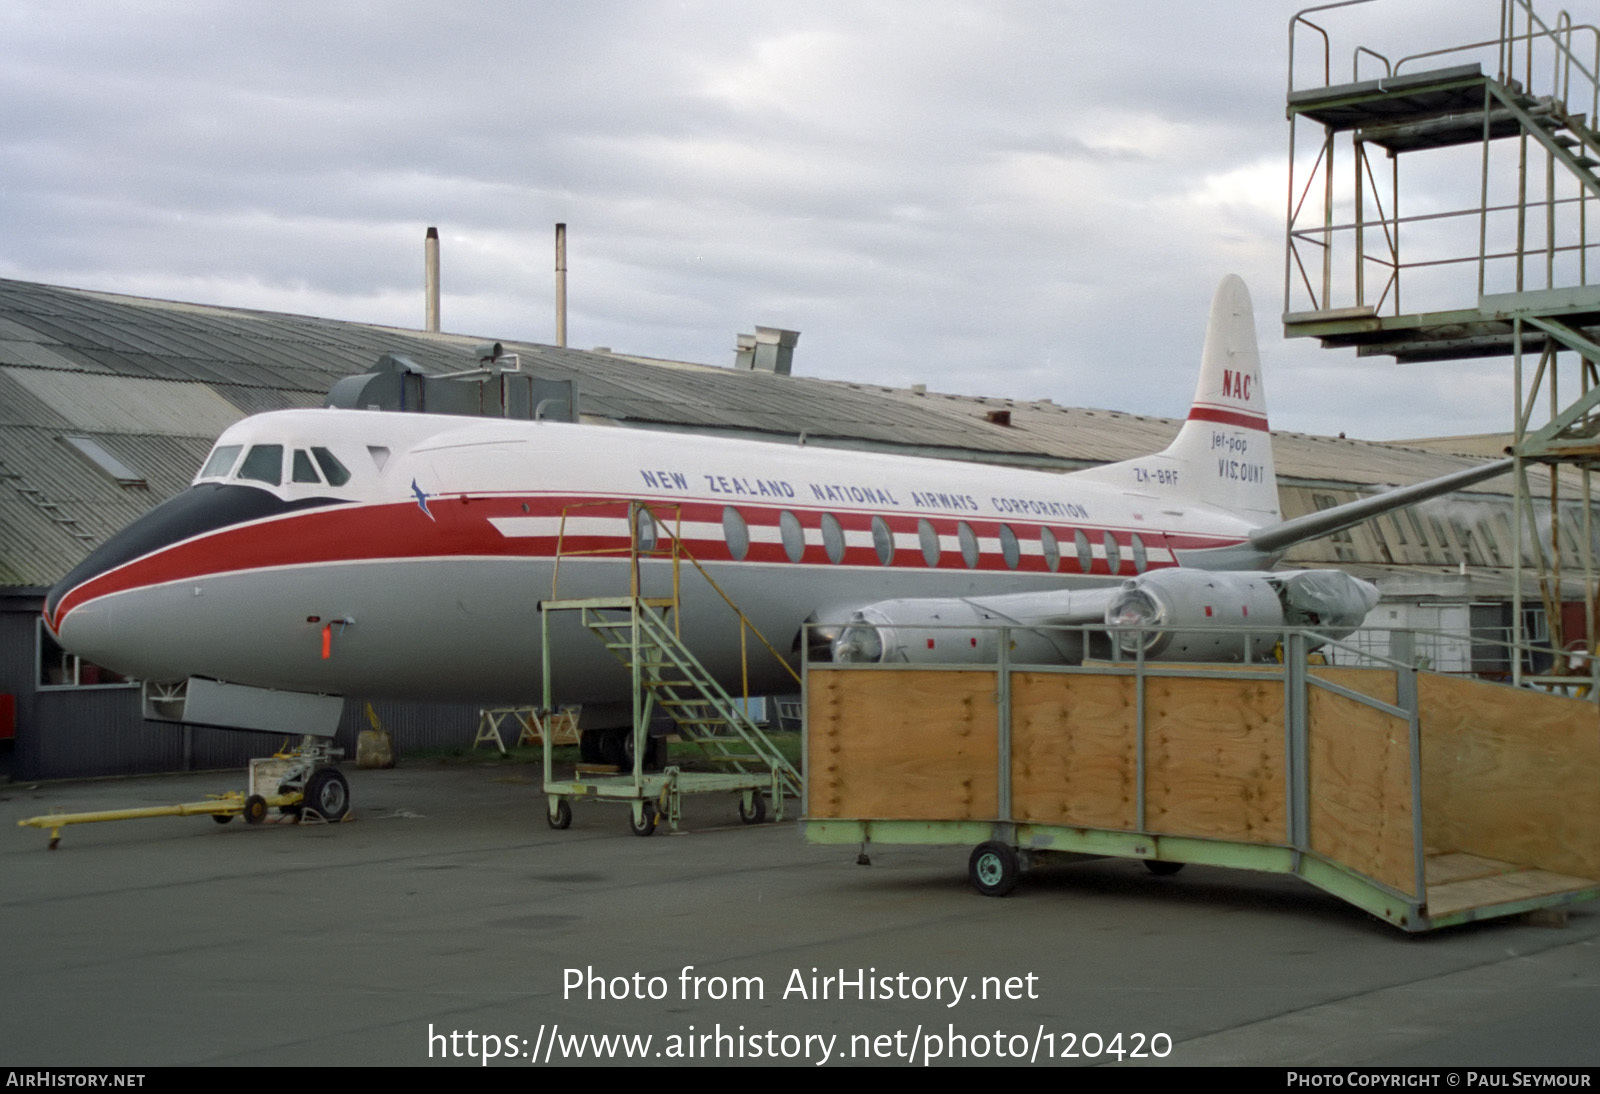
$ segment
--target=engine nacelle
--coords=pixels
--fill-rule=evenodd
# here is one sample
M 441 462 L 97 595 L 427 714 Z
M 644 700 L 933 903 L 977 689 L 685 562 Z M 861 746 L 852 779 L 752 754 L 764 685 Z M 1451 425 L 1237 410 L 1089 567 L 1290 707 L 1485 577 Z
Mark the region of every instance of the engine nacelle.
M 1027 621 L 989 605 L 1017 597 L 996 597 L 980 601 L 951 598 L 919 598 L 881 601 L 856 611 L 831 645 L 834 662 L 972 664 L 994 664 L 999 658 L 1000 634 L 1009 636 L 1011 658 L 1020 663 L 1055 664 L 1082 659 L 1081 636 L 1070 632 L 1051 633 L 1027 629 Z M 1033 604 L 1061 598 L 1063 593 L 1022 594 Z
M 1127 654 L 1143 650 L 1146 659 L 1193 661 L 1244 661 L 1247 649 L 1250 659 L 1270 658 L 1280 638 L 1285 617 L 1276 592 L 1263 573 L 1212 572 L 1174 568 L 1127 581 L 1105 612 L 1105 623 L 1111 627 L 1152 629 L 1118 631 L 1115 641 Z M 1213 628 L 1261 625 L 1261 632 L 1245 632 Z M 1171 629 L 1197 625 L 1207 628 L 1198 631 Z
M 1157 660 L 1228 661 L 1271 659 L 1285 626 L 1314 628 L 1329 638 L 1343 637 L 1360 624 L 1379 598 L 1376 587 L 1338 571 L 1216 572 L 1180 568 L 1147 573 L 1115 587 L 1030 592 L 971 598 L 914 598 L 880 601 L 857 610 L 829 644 L 833 661 L 853 663 L 995 664 L 1002 633 L 1009 642 L 1008 659 L 1019 664 L 1077 663 L 1088 653 L 1101 657 L 1110 651 L 1103 633 L 1064 629 L 1089 624 L 1113 627 L 1122 650 Z
M 1109 627 L 1145 629 L 1118 631 L 1117 642 L 1126 653 L 1137 653 L 1141 648 L 1147 659 L 1183 661 L 1231 661 L 1271 659 L 1284 627 L 1315 627 L 1327 639 L 1341 638 L 1359 626 L 1380 597 L 1376 586 L 1338 571 L 1212 572 L 1180 568 L 1149 573 L 1126 583 L 1106 610 L 1105 621 Z

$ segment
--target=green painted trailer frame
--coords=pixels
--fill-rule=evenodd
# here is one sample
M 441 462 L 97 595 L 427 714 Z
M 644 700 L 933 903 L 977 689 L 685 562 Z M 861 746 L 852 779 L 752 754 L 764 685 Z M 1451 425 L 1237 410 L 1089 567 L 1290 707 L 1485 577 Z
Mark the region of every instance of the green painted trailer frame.
M 1053 857 L 1128 857 L 1171 866 L 1190 863 L 1295 875 L 1409 933 L 1564 906 L 1600 897 L 1600 717 L 1594 702 L 1430 674 L 1411 664 L 1409 637 L 1395 631 L 1384 659 L 1333 642 L 1334 652 L 1378 666 L 1355 673 L 1312 662 L 1306 651 L 1327 639 L 1292 629 L 1283 633 L 1283 663 L 1211 665 L 1122 660 L 1071 666 L 1011 665 L 1002 633 L 995 665 L 806 664 L 804 837 L 825 845 L 973 845 L 969 875 L 980 892 L 1002 896 L 1031 863 Z M 1087 770 L 1121 782 L 1106 807 L 1085 803 L 1103 788 L 1082 783 Z M 1062 823 L 1098 809 L 1121 809 L 1119 823 Z

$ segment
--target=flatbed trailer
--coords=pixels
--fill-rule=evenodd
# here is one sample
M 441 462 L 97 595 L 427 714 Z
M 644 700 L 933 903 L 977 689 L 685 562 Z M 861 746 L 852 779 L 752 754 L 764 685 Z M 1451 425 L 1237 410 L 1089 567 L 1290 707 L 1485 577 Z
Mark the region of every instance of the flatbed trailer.
M 1305 633 L 1287 632 L 1282 663 L 1223 665 L 1128 660 L 1069 666 L 1010 665 L 1004 658 L 992 666 L 807 664 L 804 684 L 806 793 L 803 825 L 808 841 L 826 844 L 974 844 L 968 875 L 979 892 L 1004 896 L 1033 861 L 1054 856 L 1127 856 L 1167 873 L 1193 863 L 1294 874 L 1410 933 L 1570 904 L 1600 896 L 1600 715 L 1594 702 L 1424 671 L 1397 660 L 1359 668 L 1310 663 Z

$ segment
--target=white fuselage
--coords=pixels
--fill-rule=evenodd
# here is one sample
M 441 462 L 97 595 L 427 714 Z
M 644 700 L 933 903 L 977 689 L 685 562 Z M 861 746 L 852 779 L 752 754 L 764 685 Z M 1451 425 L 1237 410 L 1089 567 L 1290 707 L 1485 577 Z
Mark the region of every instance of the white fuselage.
M 51 593 L 46 617 L 64 645 L 97 663 L 148 680 L 176 680 L 195 675 L 252 686 L 377 697 L 528 701 L 540 696 L 540 600 L 629 594 L 629 502 L 648 505 L 659 545 L 675 536 L 774 645 L 796 658 L 803 623 L 840 621 L 864 604 L 889 598 L 966 596 L 1105 584 L 1163 567 L 1206 564 L 1208 551 L 1236 566 L 1251 523 L 1225 508 L 1183 501 L 1178 490 L 1145 492 L 1157 463 L 1121 474 L 1020 471 L 965 463 L 587 425 L 327 409 L 260 414 L 228 429 L 191 492 L 158 509 L 100 550 Z M 738 620 L 692 566 L 680 568 L 684 637 L 712 670 L 731 680 L 739 676 Z M 627 677 L 594 637 L 563 618 L 550 650 L 559 699 L 615 698 Z M 646 594 L 664 594 L 671 587 L 671 562 L 647 554 L 640 564 Z M 278 483 L 261 476 L 272 457 L 251 452 L 281 445 Z M 757 671 L 756 683 L 781 688 L 781 673 Z M 206 515 L 226 503 L 239 518 Z

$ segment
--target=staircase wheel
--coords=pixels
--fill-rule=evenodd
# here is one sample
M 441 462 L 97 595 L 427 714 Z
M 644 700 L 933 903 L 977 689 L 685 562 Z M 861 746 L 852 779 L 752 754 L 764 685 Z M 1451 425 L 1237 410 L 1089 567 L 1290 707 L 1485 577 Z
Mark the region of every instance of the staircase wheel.
M 749 796 L 750 804 L 746 806 L 744 798 L 741 797 L 739 808 L 739 815 L 742 822 L 748 825 L 760 824 L 766 817 L 766 808 L 764 796 L 759 792 L 751 792 Z

